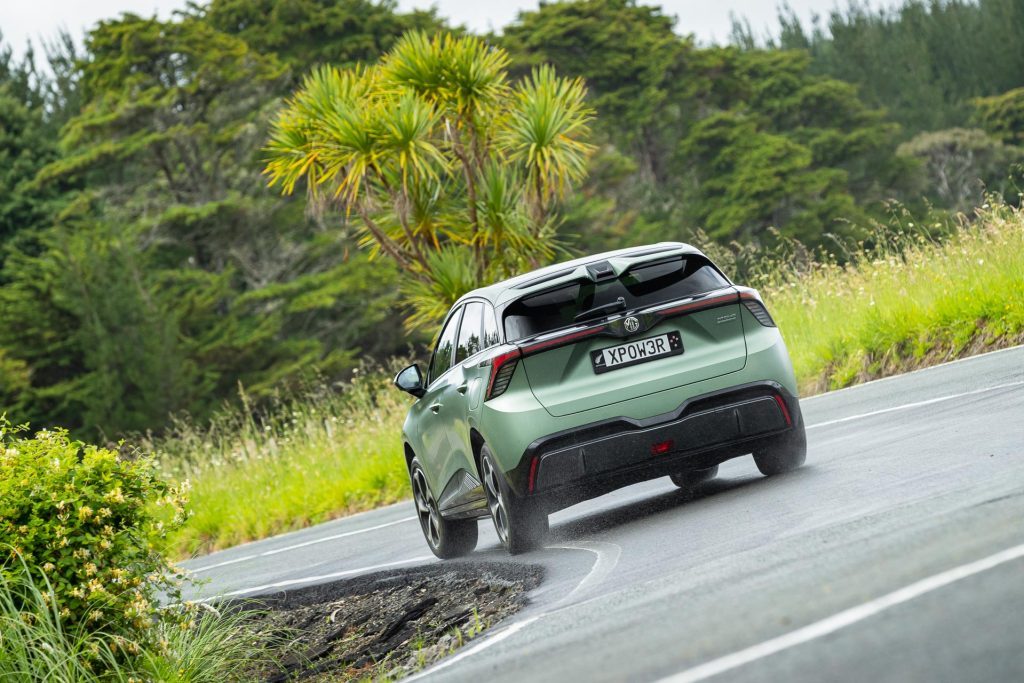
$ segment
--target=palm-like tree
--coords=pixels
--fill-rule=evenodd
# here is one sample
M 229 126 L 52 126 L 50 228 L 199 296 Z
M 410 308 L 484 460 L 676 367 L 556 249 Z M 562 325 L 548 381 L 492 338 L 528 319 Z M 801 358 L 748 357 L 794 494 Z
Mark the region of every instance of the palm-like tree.
M 408 274 L 405 296 L 413 309 L 409 327 L 422 327 L 436 322 L 460 295 L 484 281 L 497 279 L 550 260 L 556 252 L 554 210 L 558 199 L 585 176 L 591 114 L 582 80 L 558 77 L 550 67 L 540 67 L 519 83 L 508 82 L 508 54 L 474 37 L 409 33 L 375 65 L 350 69 L 321 67 L 311 72 L 274 121 L 266 168 L 272 184 L 291 194 L 303 180 L 316 206 L 336 206 L 358 217 L 363 231 L 362 243 L 375 254 L 393 258 Z

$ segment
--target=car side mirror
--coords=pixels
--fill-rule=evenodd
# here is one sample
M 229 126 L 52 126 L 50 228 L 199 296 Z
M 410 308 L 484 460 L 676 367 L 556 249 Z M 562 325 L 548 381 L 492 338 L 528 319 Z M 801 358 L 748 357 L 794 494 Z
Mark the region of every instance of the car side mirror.
M 422 374 L 417 364 L 412 364 L 399 372 L 394 379 L 395 386 L 418 398 L 422 397 L 426 392 Z

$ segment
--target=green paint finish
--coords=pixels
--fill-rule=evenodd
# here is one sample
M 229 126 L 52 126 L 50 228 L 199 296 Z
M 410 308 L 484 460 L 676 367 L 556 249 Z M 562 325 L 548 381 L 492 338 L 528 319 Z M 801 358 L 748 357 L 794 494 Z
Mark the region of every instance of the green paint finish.
M 736 302 L 667 319 L 626 339 L 599 335 L 521 358 L 505 393 L 484 401 L 490 374 L 490 361 L 496 354 L 514 349 L 514 344 L 505 344 L 482 351 L 457 364 L 431 384 L 411 408 L 403 429 L 404 438 L 423 463 L 430 486 L 437 497 L 461 469 L 478 476 L 471 432 L 476 431 L 493 451 L 501 468 L 507 472 L 519 466 L 526 449 L 538 438 L 604 420 L 620 417 L 643 419 L 671 412 L 695 396 L 765 380 L 777 382 L 796 397 L 797 386 L 785 344 L 777 328 L 762 326 L 745 306 Z M 459 300 L 479 299 L 501 308 L 505 303 L 586 274 L 586 264 L 607 260 L 618 274 L 632 265 L 674 256 L 703 255 L 688 245 L 670 243 L 641 248 L 652 253 L 632 258 L 621 250 L 550 268 L 473 292 Z M 591 363 L 591 351 L 674 331 L 681 335 L 684 353 L 597 374 Z M 555 274 L 560 276 L 539 284 L 523 286 L 530 278 Z

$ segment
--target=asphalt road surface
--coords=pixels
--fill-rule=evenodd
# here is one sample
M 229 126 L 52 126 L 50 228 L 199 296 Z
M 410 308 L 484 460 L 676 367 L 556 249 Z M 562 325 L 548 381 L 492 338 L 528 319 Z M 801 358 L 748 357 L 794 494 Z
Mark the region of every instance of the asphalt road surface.
M 510 559 L 502 552 L 490 522 L 483 520 L 476 559 L 541 564 L 547 573 L 527 608 L 463 650 L 415 677 L 441 681 L 521 680 L 540 681 L 1024 681 L 1024 347 L 1018 347 L 803 400 L 809 440 L 808 465 L 794 473 L 770 479 L 760 476 L 750 457 L 733 460 L 695 497 L 687 498 L 666 478 L 636 485 L 554 514 L 545 549 Z M 205 556 L 185 564 L 209 580 L 200 595 L 255 594 L 384 569 L 433 562 L 408 502 Z

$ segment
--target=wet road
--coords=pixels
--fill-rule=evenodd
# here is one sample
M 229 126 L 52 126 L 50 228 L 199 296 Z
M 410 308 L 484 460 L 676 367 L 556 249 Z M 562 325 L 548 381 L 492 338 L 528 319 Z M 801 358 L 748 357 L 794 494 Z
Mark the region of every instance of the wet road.
M 437 681 L 521 680 L 652 681 L 868 680 L 989 681 L 1024 680 L 1024 348 L 1018 347 L 803 400 L 809 443 L 808 465 L 792 474 L 770 479 L 760 477 L 750 457 L 730 461 L 696 496 L 686 497 L 666 478 L 633 486 L 553 515 L 545 549 L 514 558 L 505 556 L 489 523 L 483 523 L 475 559 L 542 564 L 547 574 L 523 612 L 420 676 Z M 202 595 L 253 594 L 384 569 L 433 562 L 408 502 L 217 553 L 185 563 L 209 581 Z

